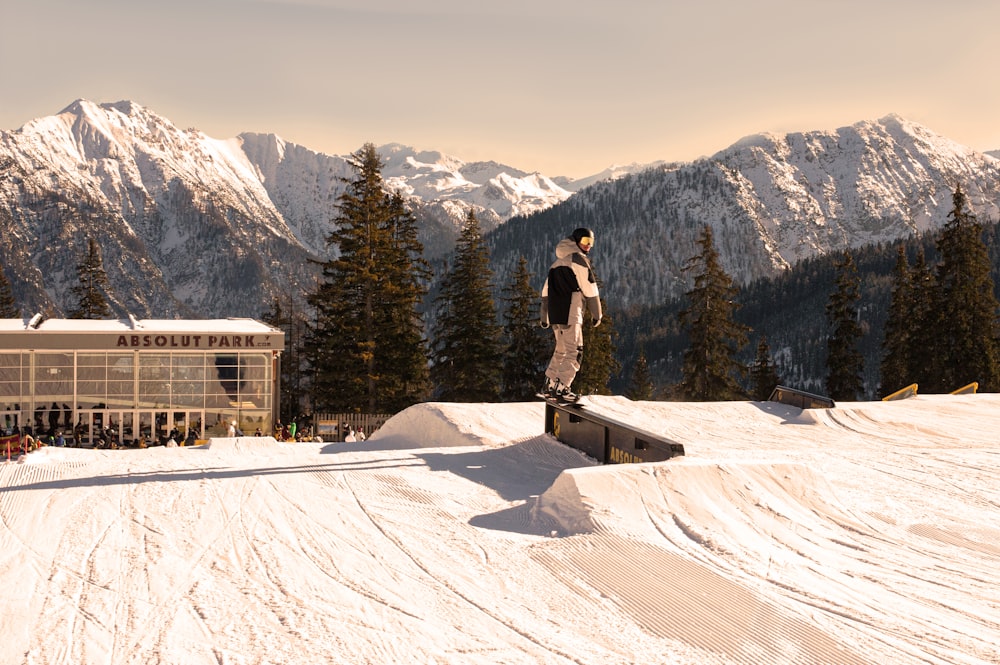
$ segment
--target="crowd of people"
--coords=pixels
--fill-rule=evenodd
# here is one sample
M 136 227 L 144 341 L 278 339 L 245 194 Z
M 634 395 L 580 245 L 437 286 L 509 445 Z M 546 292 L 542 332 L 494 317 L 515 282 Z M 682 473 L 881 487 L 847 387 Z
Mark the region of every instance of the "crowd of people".
M 8 449 L 12 452 L 30 452 L 43 446 L 66 447 L 80 447 L 81 443 L 79 438 L 74 431 L 68 438 L 61 429 L 51 429 L 44 434 L 34 435 L 32 428 L 27 426 L 23 428 L 15 426 L 4 429 L 0 437 L 4 443 L 4 453 Z
M 284 442 L 298 442 L 309 441 L 321 443 L 325 440 L 315 432 L 310 423 L 300 427 L 296 421 L 286 424 L 279 421 L 275 423 L 273 436 L 276 440 Z M 364 441 L 367 437 L 362 427 L 355 429 L 349 423 L 345 422 L 338 426 L 334 436 L 337 441 L 348 442 Z M 253 435 L 257 436 L 263 436 L 259 427 Z
M 22 428 L 15 426 L 6 428 L 0 435 L 0 454 L 11 454 L 34 451 L 43 446 L 106 449 L 143 448 L 160 445 L 168 447 L 195 445 L 198 437 L 197 431 L 191 427 L 185 436 L 175 427 L 167 434 L 156 438 L 142 434 L 136 438 L 123 438 L 112 425 L 96 429 L 96 434 L 89 446 L 85 446 L 84 441 L 87 428 L 81 424 L 68 433 L 58 428 L 36 436 L 28 425 Z
M 81 423 L 69 430 L 53 428 L 43 434 L 35 436 L 31 427 L 9 426 L 0 432 L 0 455 L 11 455 L 34 451 L 43 446 L 65 447 L 90 447 L 98 449 L 144 448 L 161 445 L 167 447 L 190 446 L 196 445 L 199 433 L 191 427 L 185 437 L 175 426 L 168 434 L 154 437 L 142 433 L 136 438 L 123 438 L 113 425 L 95 428 L 95 437 L 85 446 L 84 441 L 88 434 L 86 426 Z M 316 432 L 307 418 L 301 427 L 295 419 L 286 425 L 280 421 L 275 423 L 273 436 L 276 440 L 284 442 L 325 442 Z M 363 427 L 355 427 L 346 421 L 336 426 L 333 437 L 336 441 L 352 443 L 363 441 L 367 438 Z M 244 436 L 234 419 L 227 427 L 227 436 Z M 258 437 L 265 436 L 259 426 L 252 435 Z

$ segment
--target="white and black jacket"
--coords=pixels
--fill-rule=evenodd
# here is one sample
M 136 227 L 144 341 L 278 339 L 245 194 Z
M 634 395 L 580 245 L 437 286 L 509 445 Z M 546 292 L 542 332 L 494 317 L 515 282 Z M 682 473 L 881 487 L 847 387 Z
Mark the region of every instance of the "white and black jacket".
M 542 326 L 555 325 L 582 325 L 584 305 L 597 325 L 603 316 L 596 278 L 588 257 L 580 250 L 572 237 L 567 237 L 559 242 L 556 248 L 556 260 L 551 266 L 541 292 L 541 306 L 540 317 Z

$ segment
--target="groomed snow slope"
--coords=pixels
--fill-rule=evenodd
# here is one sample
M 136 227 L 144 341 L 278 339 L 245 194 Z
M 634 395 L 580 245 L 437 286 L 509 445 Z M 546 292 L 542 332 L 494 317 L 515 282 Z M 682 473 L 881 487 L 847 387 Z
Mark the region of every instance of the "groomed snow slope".
M 997 480 L 1000 395 L 922 396 L 899 402 L 839 404 L 836 409 L 805 411 L 773 403 L 634 403 L 622 398 L 590 398 L 594 407 L 685 444 L 686 457 L 656 464 L 601 466 L 542 433 L 543 404 L 423 404 L 405 410 L 364 443 L 284 444 L 268 439 L 218 439 L 198 448 L 101 451 L 49 448 L 0 466 L 0 586 L 4 591 L 0 663 L 699 663 L 942 663 L 1000 663 L 1000 485 Z

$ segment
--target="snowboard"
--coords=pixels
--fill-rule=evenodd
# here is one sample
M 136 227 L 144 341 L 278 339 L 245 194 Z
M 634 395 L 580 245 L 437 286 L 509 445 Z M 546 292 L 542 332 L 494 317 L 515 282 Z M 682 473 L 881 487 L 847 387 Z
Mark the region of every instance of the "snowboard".
M 536 397 L 544 401 L 555 405 L 580 409 L 584 409 L 584 404 L 582 403 L 583 397 L 579 397 L 577 401 L 572 401 L 560 400 L 546 395 L 542 393 L 536 393 Z

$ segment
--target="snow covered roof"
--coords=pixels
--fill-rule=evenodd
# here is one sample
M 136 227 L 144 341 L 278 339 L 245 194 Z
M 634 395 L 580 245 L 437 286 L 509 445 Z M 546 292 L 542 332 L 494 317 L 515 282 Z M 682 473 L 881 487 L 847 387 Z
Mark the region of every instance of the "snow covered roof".
M 151 333 L 160 332 L 266 333 L 281 333 L 278 329 L 257 320 L 248 318 L 207 319 L 124 319 L 102 320 L 78 319 L 45 319 L 36 314 L 35 317 L 27 318 L 0 319 L 0 332 L 34 330 L 41 332 L 96 332 L 119 333 L 140 330 Z M 33 325 L 37 317 L 38 322 Z
M 165 350 L 180 349 L 271 349 L 282 350 L 284 346 L 284 334 L 281 330 L 254 319 L 246 318 L 206 319 L 136 319 L 132 317 L 116 320 L 46 319 L 37 314 L 30 318 L 0 319 L 0 348 L 14 349 L 19 348 L 161 348 Z

